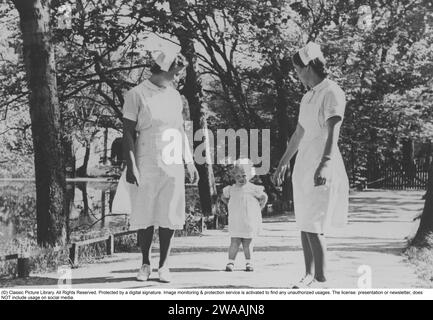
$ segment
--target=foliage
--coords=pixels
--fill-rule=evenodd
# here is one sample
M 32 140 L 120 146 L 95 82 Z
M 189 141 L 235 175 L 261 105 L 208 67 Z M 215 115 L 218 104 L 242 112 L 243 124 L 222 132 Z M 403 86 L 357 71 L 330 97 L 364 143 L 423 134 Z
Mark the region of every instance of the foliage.
M 96 131 L 107 126 L 119 130 L 124 91 L 148 76 L 149 55 L 147 51 L 155 48 L 154 40 L 162 37 L 176 46 L 174 34 L 180 29 L 186 30 L 195 44 L 200 74 L 204 89 L 210 129 L 225 128 L 271 128 L 271 160 L 275 166 L 286 141 L 295 128 L 300 100 L 305 90 L 294 74 L 290 59 L 297 49 L 308 41 L 313 40 L 321 44 L 328 61 L 330 77 L 338 82 L 346 92 L 347 100 L 346 117 L 342 131 L 340 147 L 353 185 L 365 183 L 367 169 L 376 163 L 403 159 L 401 142 L 410 139 L 420 143 L 431 141 L 432 130 L 431 98 L 432 53 L 432 1 L 348 1 L 336 0 L 323 2 L 271 0 L 132 1 L 118 0 L 100 2 L 82 1 L 72 2 L 72 24 L 70 29 L 54 29 L 60 102 L 65 135 L 72 136 L 84 145 L 90 143 Z M 0 62 L 2 94 L 8 98 L 1 108 L 3 115 L 8 108 L 7 123 L 0 121 L 2 145 L 1 171 L 5 173 L 14 171 L 12 165 L 4 165 L 14 159 L 23 162 L 17 175 L 31 175 L 30 165 L 32 153 L 29 118 L 19 116 L 27 113 L 24 72 L 20 55 L 20 45 L 16 12 L 4 3 L 0 11 L 0 21 L 8 31 L 0 40 L 4 53 Z M 369 5 L 373 14 L 371 28 L 359 29 L 358 24 L 358 9 L 363 5 Z
M 424 284 L 423 286 L 431 288 L 433 287 L 433 249 L 432 251 L 433 243 L 433 236 L 431 235 L 426 237 L 426 241 L 430 244 L 425 247 L 419 247 L 411 246 L 405 251 L 405 255 L 408 260 L 415 268 L 416 273 L 418 274 L 419 278 L 423 280 Z

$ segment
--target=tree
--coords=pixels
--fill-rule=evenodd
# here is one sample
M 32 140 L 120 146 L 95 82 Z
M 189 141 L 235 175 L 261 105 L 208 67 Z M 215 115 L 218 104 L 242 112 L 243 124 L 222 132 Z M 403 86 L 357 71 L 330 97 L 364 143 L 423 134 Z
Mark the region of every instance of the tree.
M 207 122 L 207 113 L 204 106 L 202 87 L 199 76 L 197 72 L 197 56 L 194 45 L 194 41 L 189 32 L 191 27 L 188 23 L 187 26 L 184 19 L 184 23 L 174 29 L 174 33 L 180 42 L 181 51 L 185 56 L 189 64 L 187 68 L 187 72 L 184 86 L 182 92 L 187 100 L 191 117 L 193 123 L 194 133 L 200 130 L 206 131 L 208 129 Z M 216 190 L 213 172 L 211 164 L 197 164 L 197 168 L 200 178 L 198 184 L 201 206 L 203 214 L 207 216 L 213 213 L 214 199 L 216 194 Z M 184 16 L 188 7 L 187 2 L 183 0 L 169 0 L 171 11 L 176 12 L 175 17 L 180 17 Z M 194 141 L 196 146 L 201 143 L 209 146 L 208 136 L 203 136 L 204 141 Z M 205 153 L 209 152 L 208 148 Z
M 412 245 L 421 247 L 426 246 L 433 246 L 432 240 L 433 230 L 433 169 L 433 165 L 430 165 L 429 173 L 429 177 L 427 187 L 427 192 L 425 196 L 425 202 L 423 210 L 421 217 L 420 224 L 416 234 L 412 241 Z
M 19 15 L 12 3 L 4 3 L 0 5 L 0 23 L 2 27 L 2 32 L 0 36 L 0 95 L 5 98 L 0 103 L 0 173 L 1 177 L 27 177 L 34 176 L 33 155 L 33 144 L 31 134 L 30 114 L 26 108 L 28 103 L 28 90 L 25 83 L 25 69 L 23 64 L 18 62 L 18 58 L 22 55 L 22 40 L 19 28 Z
M 405 150 L 410 151 L 410 148 L 401 148 L 409 140 L 421 142 L 426 132 L 431 132 L 428 123 L 432 121 L 429 105 L 424 103 L 425 98 L 424 87 L 432 73 L 430 54 L 431 31 L 428 26 L 431 25 L 431 12 L 428 8 L 428 1 L 410 1 L 402 0 L 397 2 L 348 1 L 336 1 L 326 2 L 332 7 L 326 15 L 328 22 L 315 31 L 317 41 L 321 42 L 328 60 L 328 65 L 332 76 L 343 88 L 346 94 L 347 104 L 340 145 L 345 160 L 352 185 L 365 185 L 368 172 L 380 166 L 392 164 L 403 173 L 411 171 L 412 161 Z M 371 28 L 359 29 L 356 22 L 358 18 L 357 11 L 361 5 L 370 5 L 373 13 Z M 313 12 L 316 21 L 322 21 L 320 9 Z
M 269 126 L 278 128 L 273 137 L 273 149 L 270 156 L 274 161 L 273 166 L 281 158 L 286 148 L 289 139 L 296 127 L 297 115 L 299 108 L 299 103 L 302 93 L 302 89 L 295 77 L 293 68 L 291 66 L 291 56 L 296 52 L 302 32 L 298 25 L 300 16 L 289 4 L 284 1 L 274 0 L 269 2 L 259 1 L 257 10 L 252 13 L 249 29 L 251 33 L 249 42 L 252 44 L 253 50 L 258 52 L 262 60 L 262 67 L 257 71 L 255 91 L 262 92 L 262 99 L 264 105 L 270 103 L 273 107 L 272 112 L 275 116 Z M 283 182 L 281 195 L 282 211 L 291 210 L 290 204 L 293 200 L 292 179 L 288 176 Z M 273 185 L 270 180 L 266 178 L 265 183 L 268 193 L 274 191 Z M 294 159 L 291 164 L 293 169 Z
M 409 180 L 413 178 L 414 147 L 432 140 L 431 79 L 433 72 L 431 1 L 420 0 L 376 1 L 334 1 L 231 0 L 169 1 L 159 0 L 137 1 L 117 0 L 99 2 L 79 0 L 74 7 L 71 29 L 54 31 L 61 119 L 65 137 L 76 136 L 79 141 L 89 142 L 94 131 L 107 127 L 119 129 L 124 92 L 147 76 L 149 61 L 144 43 L 150 33 L 176 43 L 190 62 L 186 84 L 182 92 L 187 98 L 195 128 L 271 128 L 271 158 L 274 166 L 285 148 L 286 141 L 295 128 L 299 104 L 305 90 L 294 74 L 290 59 L 297 49 L 311 39 L 320 43 L 327 59 L 331 78 L 339 83 L 346 93 L 347 104 L 340 142 L 340 146 L 353 186 L 364 186 L 377 167 L 392 162 Z M 26 132 L 31 120 L 17 120 L 26 106 L 22 105 L 28 94 L 23 81 L 24 69 L 19 60 L 3 53 L 0 57 L 1 79 L 0 92 L 9 99 L 0 104 L 0 116 L 6 112 L 10 121 L 7 126 L 0 126 L 0 149 L 6 151 L 5 159 L 23 158 L 34 150 L 29 146 Z M 358 10 L 361 5 L 369 5 L 373 14 L 371 28 L 359 29 L 357 25 Z M 213 188 L 206 179 L 211 171 L 210 167 L 206 170 L 199 168 L 202 182 L 208 189 L 203 201 L 207 204 Z M 265 175 L 262 179 L 268 192 L 278 194 Z M 11 47 L 17 47 L 17 35 L 15 31 L 8 38 Z M 283 203 L 287 201 L 290 182 L 283 192 Z M 9 15 L 7 11 L 0 11 L 1 23 Z M 7 30 L 13 30 L 13 23 L 6 21 Z M 0 38 L 0 47 L 4 45 L 3 34 Z M 11 166 L 1 164 L 3 171 Z M 214 166 L 217 178 L 219 167 Z M 379 171 L 375 179 L 382 178 Z
M 178 39 L 180 48 L 189 63 L 186 74 L 186 78 L 181 92 L 185 98 L 185 104 L 189 111 L 193 125 L 194 133 L 200 130 L 207 130 L 207 109 L 203 99 L 203 95 L 200 75 L 198 71 L 197 54 L 195 47 L 194 27 L 187 18 L 188 16 L 190 7 L 188 1 L 166 1 L 167 6 L 163 8 L 156 6 L 154 2 L 140 3 L 138 10 L 147 14 L 140 18 L 141 25 L 152 30 L 157 33 L 162 33 L 170 37 Z M 216 190 L 212 165 L 207 163 L 196 165 L 200 177 L 198 186 L 202 211 L 204 215 L 211 215 L 214 211 L 214 202 Z M 192 146 L 204 145 L 209 146 L 208 138 L 205 136 L 202 141 L 194 141 Z M 203 154 L 208 153 L 210 151 L 207 147 Z
M 20 25 L 22 33 L 24 62 L 26 70 L 28 85 L 30 93 L 30 110 L 34 148 L 37 204 L 36 208 L 37 216 L 37 225 L 38 243 L 43 246 L 53 246 L 64 243 L 65 239 L 66 187 L 65 171 L 61 145 L 59 104 L 57 94 L 56 72 L 53 47 L 51 41 L 49 2 L 45 0 L 14 0 L 13 2 L 20 15 Z

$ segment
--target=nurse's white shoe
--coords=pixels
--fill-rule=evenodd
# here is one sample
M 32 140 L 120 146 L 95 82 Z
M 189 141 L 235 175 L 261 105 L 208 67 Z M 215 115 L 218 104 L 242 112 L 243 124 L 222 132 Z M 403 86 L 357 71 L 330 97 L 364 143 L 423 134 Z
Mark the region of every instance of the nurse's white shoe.
M 136 279 L 139 281 L 146 281 L 149 279 L 151 272 L 151 266 L 146 264 L 143 264 L 140 269 L 137 275 Z
M 315 278 L 309 285 L 308 288 L 315 289 L 328 289 L 328 286 L 326 281 L 324 282 L 317 281 Z
M 168 267 L 164 266 L 165 267 L 159 268 L 158 272 L 159 274 L 159 278 L 160 282 L 167 283 L 171 282 L 171 276 L 170 271 Z
M 292 286 L 292 289 L 300 289 L 309 288 L 309 286 L 315 281 L 314 276 L 310 275 L 305 275 L 298 283 Z

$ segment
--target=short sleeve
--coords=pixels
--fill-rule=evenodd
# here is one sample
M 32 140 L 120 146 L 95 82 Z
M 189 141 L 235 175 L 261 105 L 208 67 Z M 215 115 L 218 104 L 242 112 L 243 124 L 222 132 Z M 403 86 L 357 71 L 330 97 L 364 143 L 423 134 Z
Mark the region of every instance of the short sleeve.
M 230 190 L 231 186 L 226 186 L 223 190 L 223 196 L 226 198 L 230 198 Z
M 140 102 L 139 98 L 137 94 L 134 90 L 129 90 L 126 94 L 124 98 L 123 113 L 123 118 L 125 118 L 134 121 L 138 122 L 138 117 L 140 106 Z
M 338 115 L 342 120 L 344 116 L 345 104 L 346 104 L 344 92 L 341 90 L 331 90 L 324 94 L 323 107 L 324 122 L 333 117 Z

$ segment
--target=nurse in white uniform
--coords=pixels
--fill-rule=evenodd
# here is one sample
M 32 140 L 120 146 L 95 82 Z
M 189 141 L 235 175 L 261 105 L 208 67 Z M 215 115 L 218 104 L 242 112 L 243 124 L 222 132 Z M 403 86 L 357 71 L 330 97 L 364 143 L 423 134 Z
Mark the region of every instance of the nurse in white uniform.
M 148 280 L 151 273 L 150 256 L 154 228 L 159 228 L 159 246 L 160 250 L 159 271 L 159 279 L 163 282 L 170 282 L 170 275 L 167 261 L 170 251 L 170 245 L 175 230 L 182 229 L 185 222 L 185 178 L 183 161 L 187 162 L 187 167 L 191 182 L 196 183 L 198 179 L 198 173 L 194 165 L 191 152 L 183 126 L 184 122 L 182 114 L 183 104 L 180 93 L 173 87 L 174 80 L 182 74 L 187 64 L 185 59 L 181 54 L 166 52 L 161 52 L 155 59 L 155 63 L 151 70 L 152 76 L 126 93 L 123 109 L 123 147 L 125 152 L 126 168 L 120 179 L 113 205 L 114 211 L 120 212 L 122 208 L 130 213 L 130 229 L 138 229 L 138 236 L 143 258 L 142 265 L 137 276 L 137 280 L 144 281 Z M 176 140 L 176 136 L 180 136 L 180 140 Z M 180 151 L 180 159 L 176 155 Z
M 325 70 L 325 60 L 319 46 L 311 42 L 296 53 L 292 59 L 294 67 L 300 80 L 310 89 L 304 96 L 301 103 L 297 128 L 292 137 L 273 177 L 275 184 L 280 185 L 289 168 L 291 158 L 298 152 L 292 178 L 293 183 L 294 203 L 296 221 L 300 230 L 305 262 L 306 274 L 294 288 L 318 286 L 326 280 L 325 270 L 326 262 L 326 253 L 325 234 L 329 226 L 344 226 L 347 221 L 349 185 L 344 163 L 337 144 L 346 104 L 344 92 L 335 82 L 327 78 Z

